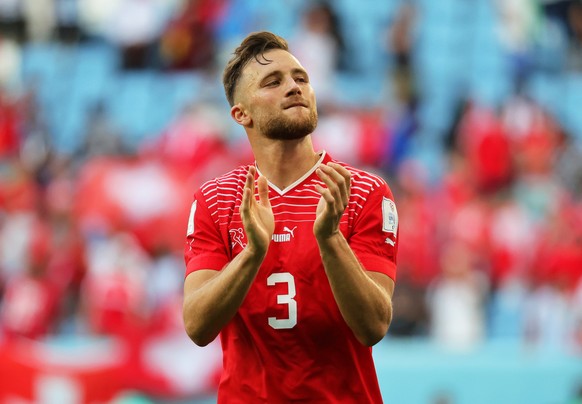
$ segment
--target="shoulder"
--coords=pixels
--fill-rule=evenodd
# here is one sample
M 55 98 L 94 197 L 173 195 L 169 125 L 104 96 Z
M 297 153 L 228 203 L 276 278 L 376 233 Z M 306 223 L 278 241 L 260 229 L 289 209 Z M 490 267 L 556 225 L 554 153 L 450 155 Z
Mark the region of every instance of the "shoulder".
M 245 182 L 247 172 L 250 166 L 246 165 L 244 166 L 240 166 L 233 170 L 206 182 L 201 185 L 198 192 L 205 196 L 208 196 L 221 191 L 229 190 L 235 190 L 243 187 Z
M 387 182 L 379 175 L 365 170 L 359 169 L 350 165 L 340 161 L 332 160 L 335 163 L 339 164 L 345 168 L 350 172 L 352 180 L 352 189 L 357 190 L 359 189 L 363 191 L 368 193 L 386 188 L 389 188 Z

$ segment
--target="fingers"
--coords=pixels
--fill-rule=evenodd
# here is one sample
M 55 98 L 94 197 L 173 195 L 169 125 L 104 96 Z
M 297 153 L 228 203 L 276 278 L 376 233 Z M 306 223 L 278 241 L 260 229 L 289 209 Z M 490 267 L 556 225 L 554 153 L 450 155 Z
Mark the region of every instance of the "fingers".
M 349 201 L 351 176 L 349 171 L 339 164 L 333 163 L 328 163 L 328 165 L 321 165 L 316 171 L 317 174 L 326 185 L 330 195 L 338 204 L 337 209 L 343 212 L 347 206 Z M 333 203 L 326 197 L 325 193 L 318 189 L 318 190 L 328 203 Z
M 246 176 L 245 188 L 249 188 L 252 192 L 254 195 L 255 187 L 255 179 L 256 169 L 254 166 L 250 166 Z
M 247 212 L 249 211 L 252 205 L 251 204 L 255 201 L 254 197 L 255 189 L 255 179 L 254 181 L 255 173 L 255 168 L 251 166 L 248 171 L 246 176 L 245 185 L 243 189 L 243 195 L 241 205 L 241 210 Z
M 255 192 L 258 187 L 259 200 L 262 206 L 270 207 L 268 180 L 263 176 L 261 174 L 257 180 L 257 187 L 255 183 L 256 168 L 252 165 L 246 175 L 244 190 L 243 188 L 243 199 L 241 205 L 241 209 L 250 209 L 256 201 Z
M 266 207 L 270 207 L 270 205 L 268 183 L 265 177 L 261 175 L 258 179 L 258 186 L 259 200 L 261 204 L 262 205 Z
M 328 205 L 335 206 L 335 202 L 336 202 L 335 198 L 330 194 L 332 193 L 328 190 L 330 189 L 325 188 L 318 184 L 315 185 L 316 190 L 320 193 Z

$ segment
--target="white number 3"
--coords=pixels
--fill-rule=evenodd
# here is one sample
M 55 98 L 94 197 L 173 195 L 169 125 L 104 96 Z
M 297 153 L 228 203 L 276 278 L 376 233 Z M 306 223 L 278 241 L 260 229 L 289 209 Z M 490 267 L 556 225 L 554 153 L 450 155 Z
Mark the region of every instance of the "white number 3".
M 293 298 L 295 297 L 296 293 L 294 278 L 292 274 L 287 272 L 282 273 L 272 273 L 267 279 L 267 285 L 272 286 L 278 283 L 287 283 L 288 293 L 286 294 L 277 295 L 277 304 L 284 304 L 288 305 L 288 318 L 280 319 L 273 317 L 268 317 L 268 324 L 275 329 L 289 329 L 294 327 L 297 323 L 297 302 Z

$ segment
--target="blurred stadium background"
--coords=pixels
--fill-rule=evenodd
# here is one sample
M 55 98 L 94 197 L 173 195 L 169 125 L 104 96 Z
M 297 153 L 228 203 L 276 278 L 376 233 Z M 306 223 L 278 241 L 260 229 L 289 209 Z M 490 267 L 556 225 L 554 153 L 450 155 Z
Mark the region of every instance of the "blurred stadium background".
M 373 349 L 386 403 L 478 404 L 483 403 L 573 404 L 582 402 L 582 6 L 580 0 L 338 0 L 331 2 L 299 0 L 0 0 L 0 403 L 211 403 L 220 371 L 220 349 L 215 342 L 203 350 L 188 341 L 181 324 L 182 248 L 191 196 L 201 182 L 252 159 L 243 130 L 231 122 L 220 81 L 221 70 L 234 46 L 249 32 L 266 29 L 286 37 L 311 76 L 317 93 L 321 121 L 313 140 L 338 158 L 381 174 L 393 188 L 400 214 L 401 238 L 393 323 L 387 337 Z

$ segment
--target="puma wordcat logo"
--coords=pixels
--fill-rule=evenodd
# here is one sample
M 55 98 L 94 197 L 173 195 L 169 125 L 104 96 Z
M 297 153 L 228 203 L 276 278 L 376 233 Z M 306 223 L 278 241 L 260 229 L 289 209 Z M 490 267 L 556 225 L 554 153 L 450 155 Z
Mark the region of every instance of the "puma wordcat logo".
M 289 242 L 294 236 L 294 232 L 297 227 L 298 226 L 296 226 L 291 229 L 285 226 L 283 229 L 284 233 L 274 234 L 273 233 L 272 240 L 275 242 Z

